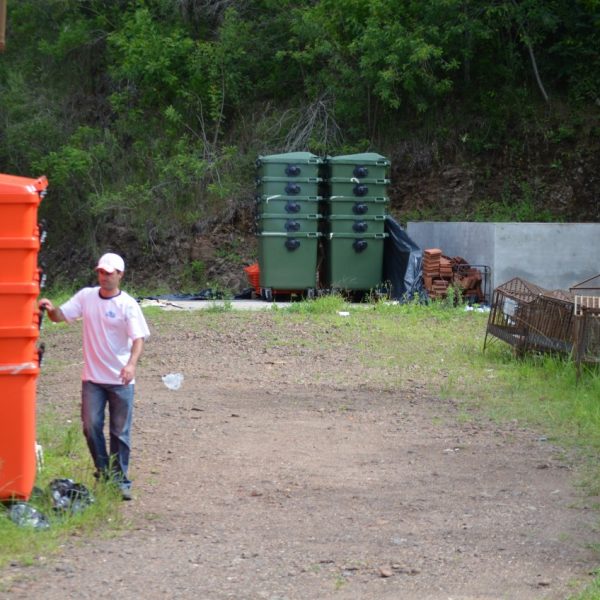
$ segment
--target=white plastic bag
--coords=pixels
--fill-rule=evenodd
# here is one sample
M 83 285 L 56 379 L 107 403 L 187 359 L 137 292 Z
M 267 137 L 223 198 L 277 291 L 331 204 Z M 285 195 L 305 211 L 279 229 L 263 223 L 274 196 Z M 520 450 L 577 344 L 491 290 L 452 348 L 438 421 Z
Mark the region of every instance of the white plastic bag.
M 179 373 L 170 373 L 162 377 L 162 380 L 166 387 L 171 390 L 178 390 L 181 386 L 183 382 L 184 378 L 183 374 Z

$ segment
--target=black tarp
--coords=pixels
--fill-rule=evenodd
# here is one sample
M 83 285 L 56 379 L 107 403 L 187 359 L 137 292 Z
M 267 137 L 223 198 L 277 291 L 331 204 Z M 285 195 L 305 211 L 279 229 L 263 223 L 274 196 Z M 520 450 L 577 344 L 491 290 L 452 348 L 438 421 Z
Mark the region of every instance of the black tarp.
M 393 299 L 403 302 L 416 300 L 426 301 L 427 295 L 423 287 L 422 270 L 422 251 L 419 247 L 393 218 L 388 215 L 385 221 L 385 230 L 388 235 L 385 240 L 384 251 L 384 281 L 389 282 L 391 287 L 390 294 Z

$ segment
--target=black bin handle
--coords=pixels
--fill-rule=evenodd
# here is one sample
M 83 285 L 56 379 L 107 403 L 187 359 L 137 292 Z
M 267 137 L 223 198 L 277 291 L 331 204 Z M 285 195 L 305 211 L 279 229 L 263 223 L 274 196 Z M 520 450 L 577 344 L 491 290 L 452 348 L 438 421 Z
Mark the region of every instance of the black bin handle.
M 298 249 L 299 248 L 301 244 L 299 240 L 295 238 L 287 238 L 285 242 L 285 246 L 288 251 L 294 251 Z
M 289 176 L 299 176 L 301 173 L 301 168 L 297 165 L 292 164 L 288 164 L 285 169 L 285 174 Z
M 284 227 L 287 232 L 297 232 L 299 231 L 301 226 L 299 221 L 298 221 L 290 219 L 286 221 Z
M 369 189 L 367 185 L 363 184 L 358 184 L 353 188 L 353 192 L 355 196 L 363 197 L 368 195 L 368 193 Z
M 289 195 L 296 195 L 300 194 L 301 190 L 301 186 L 299 184 L 293 183 L 287 183 L 285 189 L 285 193 Z
M 356 253 L 360 253 L 366 250 L 368 246 L 368 242 L 366 240 L 362 239 L 358 239 L 353 242 L 352 246 Z

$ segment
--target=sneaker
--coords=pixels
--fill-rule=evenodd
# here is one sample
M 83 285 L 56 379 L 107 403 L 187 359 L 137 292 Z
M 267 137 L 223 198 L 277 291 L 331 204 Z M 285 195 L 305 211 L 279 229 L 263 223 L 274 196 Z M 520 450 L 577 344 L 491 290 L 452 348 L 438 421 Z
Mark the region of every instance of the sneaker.
M 125 501 L 131 501 L 132 499 L 132 493 L 130 488 L 121 488 L 121 492 L 122 500 Z

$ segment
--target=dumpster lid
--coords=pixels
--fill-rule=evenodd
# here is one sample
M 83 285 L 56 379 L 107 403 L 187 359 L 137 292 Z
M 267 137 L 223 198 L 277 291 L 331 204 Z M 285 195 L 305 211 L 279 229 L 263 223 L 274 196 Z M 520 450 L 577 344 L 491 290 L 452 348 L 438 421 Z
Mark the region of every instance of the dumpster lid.
M 40 193 L 46 189 L 48 185 L 47 177 L 43 176 L 36 179 L 4 174 L 0 174 L 0 202 L 13 202 L 17 199 L 24 202 L 40 202 Z
M 309 152 L 291 152 L 289 153 L 266 155 L 267 156 L 259 155 L 257 162 L 257 166 L 263 163 L 277 163 L 288 164 L 292 163 L 305 164 L 322 164 L 325 160 Z
M 329 163 L 346 164 L 359 165 L 366 164 L 371 165 L 388 166 L 390 165 L 390 161 L 382 155 L 375 153 L 359 153 L 359 154 L 336 156 L 328 156 L 325 160 Z
M 385 196 L 347 196 L 335 195 L 328 198 L 328 202 L 349 202 L 349 201 L 357 203 L 389 203 L 389 198 Z
M 257 216 L 257 220 L 278 220 L 282 219 L 293 220 L 317 220 L 322 218 L 322 214 L 309 214 L 271 213 L 264 213 Z
M 38 296 L 40 289 L 39 280 L 39 276 L 30 282 L 10 283 L 4 282 L 0 283 L 0 296 L 6 294 L 25 294 Z
M 24 237 L 0 238 L 0 249 L 39 249 L 40 245 L 39 237 L 35 236 Z
M 386 220 L 386 215 L 353 215 L 330 215 L 326 217 L 326 220 L 332 221 L 337 220 L 364 221 L 365 220 Z
M 38 377 L 40 372 L 37 362 L 27 362 L 23 363 L 11 364 L 0 363 L 0 376 L 4 377 L 13 377 L 18 375 L 30 378 L 32 376 Z
M 272 238 L 318 238 L 323 235 L 319 232 L 273 232 L 269 231 L 267 232 L 261 232 L 256 234 L 257 237 Z
M 328 179 L 330 183 L 355 183 L 363 185 L 373 184 L 386 185 L 390 184 L 390 179 L 384 178 L 375 179 L 369 178 L 364 178 L 360 179 L 356 178 L 340 177 L 332 177 Z
M 37 338 L 39 335 L 39 330 L 37 326 L 33 325 L 27 325 L 25 326 L 20 326 L 0 327 L 0 338 L 10 339 L 19 338 Z
M 292 177 L 294 178 L 286 177 L 266 176 L 256 178 L 256 184 L 259 185 L 263 182 L 268 183 L 295 183 L 319 183 L 323 181 L 323 179 L 319 177 Z
M 283 194 L 277 194 L 273 195 L 261 195 L 255 197 L 256 202 L 265 202 L 267 203 L 272 200 L 284 200 L 298 202 L 296 201 L 315 202 L 319 202 L 323 200 L 323 196 L 290 196 Z
M 331 233 L 327 233 L 325 237 L 330 240 L 334 239 L 384 239 L 388 237 L 388 233 L 339 233 L 333 232 Z

